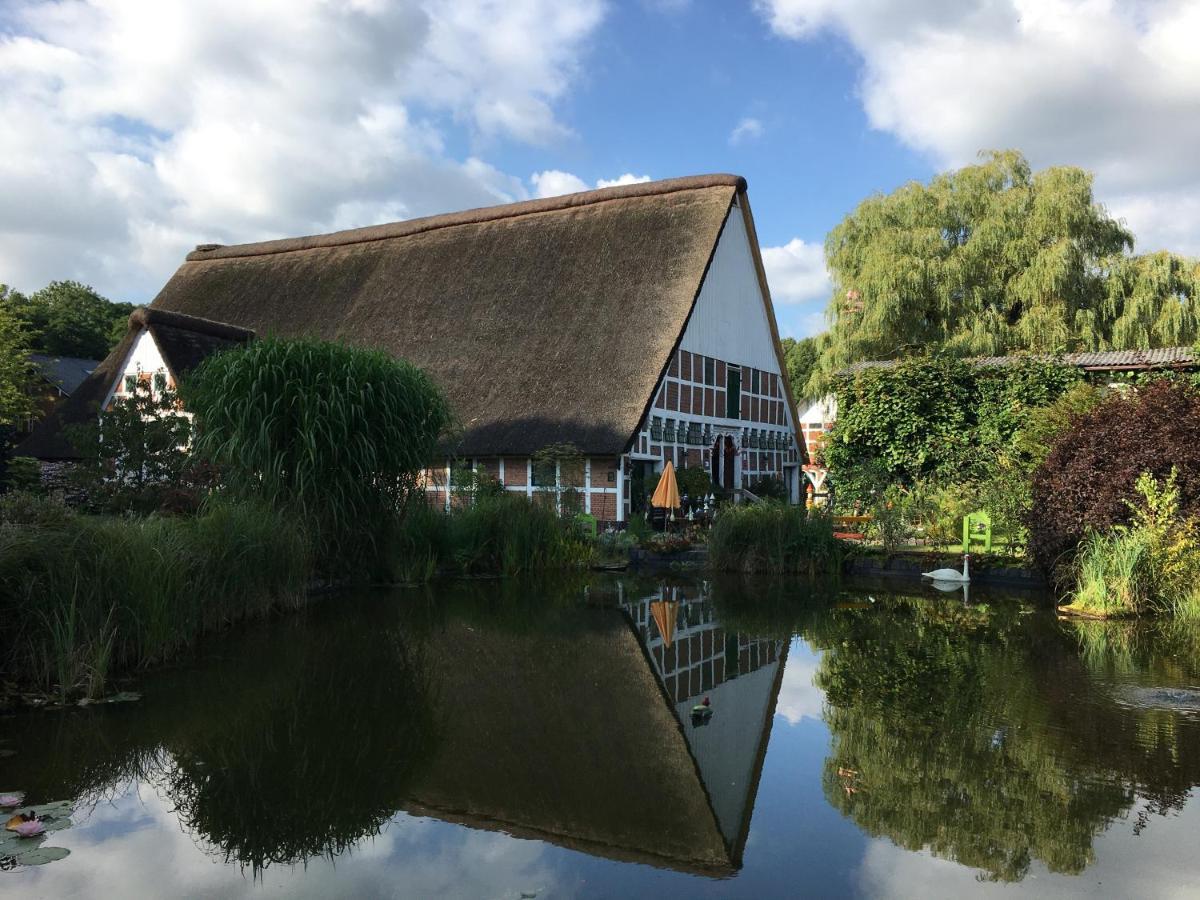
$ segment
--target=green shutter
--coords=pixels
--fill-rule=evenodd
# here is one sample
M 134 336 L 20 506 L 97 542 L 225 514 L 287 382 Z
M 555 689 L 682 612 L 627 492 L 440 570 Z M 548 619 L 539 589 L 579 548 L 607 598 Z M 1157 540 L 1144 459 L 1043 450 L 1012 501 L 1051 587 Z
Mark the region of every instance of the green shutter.
M 740 418 L 740 398 L 741 376 L 740 371 L 730 367 L 726 369 L 728 373 L 727 386 L 727 418 L 736 419 Z

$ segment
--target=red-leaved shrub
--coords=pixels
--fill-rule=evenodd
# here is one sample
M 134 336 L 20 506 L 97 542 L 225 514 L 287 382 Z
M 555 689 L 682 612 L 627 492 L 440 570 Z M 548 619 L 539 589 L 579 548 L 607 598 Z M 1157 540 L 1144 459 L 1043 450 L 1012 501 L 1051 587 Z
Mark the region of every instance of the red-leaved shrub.
M 1099 530 L 1130 521 L 1130 510 L 1125 501 L 1136 499 L 1135 483 L 1140 473 L 1147 471 L 1159 478 L 1166 478 L 1173 467 L 1177 469 L 1181 512 L 1185 517 L 1200 512 L 1200 391 L 1184 382 L 1164 379 L 1150 383 L 1127 397 L 1115 394 L 1076 421 L 1056 438 L 1051 452 L 1032 478 L 1032 507 L 1029 515 L 1030 547 L 1036 564 L 1048 573 L 1061 573 L 1089 528 Z

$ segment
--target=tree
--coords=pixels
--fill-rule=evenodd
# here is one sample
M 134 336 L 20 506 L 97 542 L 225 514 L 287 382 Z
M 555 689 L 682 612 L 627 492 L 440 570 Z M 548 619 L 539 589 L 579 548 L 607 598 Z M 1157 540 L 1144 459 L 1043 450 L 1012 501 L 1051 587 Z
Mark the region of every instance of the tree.
M 817 363 L 819 352 L 818 337 L 811 336 L 799 339 L 785 338 L 781 342 L 784 353 L 789 383 L 798 399 L 803 396 Z
M 103 411 L 95 424 L 70 426 L 70 438 L 84 458 L 75 474 L 78 485 L 92 506 L 114 512 L 136 511 L 146 513 L 166 509 L 178 511 L 193 509 L 199 504 L 201 474 L 187 450 L 191 437 L 191 420 L 179 411 L 174 393 L 167 391 L 155 393 L 150 384 L 139 381 L 131 394 L 115 399 L 111 407 Z
M 87 285 L 72 281 L 55 281 L 29 296 L 8 289 L 0 290 L 0 302 L 29 324 L 31 351 L 47 354 L 102 360 L 125 333 L 128 318 L 135 304 L 109 301 Z
M 1091 173 L 1075 167 L 1052 167 L 1034 173 L 1018 151 L 989 152 L 979 164 L 939 175 L 927 184 L 911 182 L 890 194 L 868 197 L 828 235 L 825 250 L 835 290 L 827 313 L 831 328 L 814 377 L 806 392 L 824 388 L 833 374 L 859 359 L 894 359 L 918 350 L 940 348 L 957 355 L 998 355 L 1020 350 L 1043 351 L 1165 346 L 1190 343 L 1197 339 L 1200 264 L 1164 252 L 1133 258 L 1133 235 L 1093 200 Z
M 34 408 L 32 398 L 26 387 L 30 377 L 29 346 L 29 336 L 24 324 L 4 303 L 0 302 L 0 427 L 13 426 L 32 413 Z M 6 287 L 0 284 L 0 300 L 4 299 L 8 293 Z

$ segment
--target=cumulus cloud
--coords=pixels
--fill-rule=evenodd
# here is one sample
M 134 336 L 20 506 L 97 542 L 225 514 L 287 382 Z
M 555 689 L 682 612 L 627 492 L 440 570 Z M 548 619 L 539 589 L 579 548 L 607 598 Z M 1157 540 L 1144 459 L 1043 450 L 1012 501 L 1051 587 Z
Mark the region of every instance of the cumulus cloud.
M 776 34 L 799 41 L 833 33 L 847 41 L 862 58 L 861 101 L 872 126 L 892 133 L 945 168 L 970 163 L 981 149 L 1018 147 L 1037 165 L 1077 164 L 1097 172 L 1097 193 L 1113 213 L 1125 217 L 1139 238 L 1139 249 L 1171 248 L 1200 253 L 1200 232 L 1194 214 L 1200 203 L 1200 172 L 1194 161 L 1200 142 L 1200 55 L 1193 51 L 1200 38 L 1200 3 L 1165 0 L 878 0 L 757 0 L 757 7 Z M 1179 216 L 1191 213 L 1187 227 L 1180 227 Z
M 731 132 L 728 140 L 730 145 L 736 146 L 748 141 L 755 140 L 762 136 L 765 128 L 759 119 L 751 117 L 742 118 Z
M 532 174 L 530 179 L 535 197 L 542 198 L 585 191 L 592 189 L 583 179 L 571 173 L 559 170 L 546 170 Z M 598 179 L 594 188 L 603 188 L 647 182 L 652 178 L 648 175 L 635 175 L 631 173 L 626 173 L 612 179 Z
M 625 173 L 614 179 L 599 179 L 596 184 L 597 188 L 604 188 L 648 182 L 652 179 L 650 175 L 635 175 L 631 173 Z
M 823 248 L 820 244 L 806 242 L 798 238 L 794 238 L 785 245 L 774 247 L 763 247 L 761 252 L 772 297 L 777 304 L 798 304 L 829 299 L 830 281 L 825 262 Z
M 185 0 L 83 0 L 55 5 L 19 0 L 0 11 L 0 188 L 0 280 L 29 289 L 56 277 L 79 277 L 114 297 L 143 300 L 159 286 L 191 245 L 206 241 L 234 242 L 343 227 L 524 198 L 525 183 L 475 156 L 457 158 L 445 149 L 453 136 L 478 146 L 501 140 L 545 144 L 571 133 L 554 115 L 554 105 L 569 88 L 604 9 L 601 0 L 471 0 L 329 3 L 313 0 L 190 3 Z

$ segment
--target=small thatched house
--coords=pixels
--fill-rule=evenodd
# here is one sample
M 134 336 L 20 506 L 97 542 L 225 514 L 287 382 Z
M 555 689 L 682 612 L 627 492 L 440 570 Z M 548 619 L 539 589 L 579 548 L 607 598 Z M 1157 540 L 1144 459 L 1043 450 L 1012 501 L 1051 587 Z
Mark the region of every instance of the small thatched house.
M 232 341 L 249 333 L 315 337 L 386 350 L 427 370 L 445 390 L 463 426 L 461 442 L 448 451 L 475 469 L 489 472 L 513 492 L 572 487 L 581 490 L 587 510 L 601 520 L 622 520 L 641 503 L 643 487 L 664 464 L 708 467 L 717 483 L 732 490 L 767 475 L 783 478 L 798 499 L 803 447 L 796 444 L 796 417 L 743 178 L 711 175 L 639 184 L 316 236 L 236 246 L 203 245 L 190 254 L 132 330 L 153 329 L 155 315 L 180 313 L 197 335 L 228 322 Z M 138 338 L 130 337 L 103 363 L 71 416 L 92 415 L 134 367 L 159 364 L 135 359 Z M 542 447 L 572 443 L 586 459 L 580 473 L 559 472 L 552 484 L 530 461 Z M 24 451 L 37 456 L 63 451 L 52 423 Z M 430 472 L 430 493 L 448 503 L 449 461 Z

